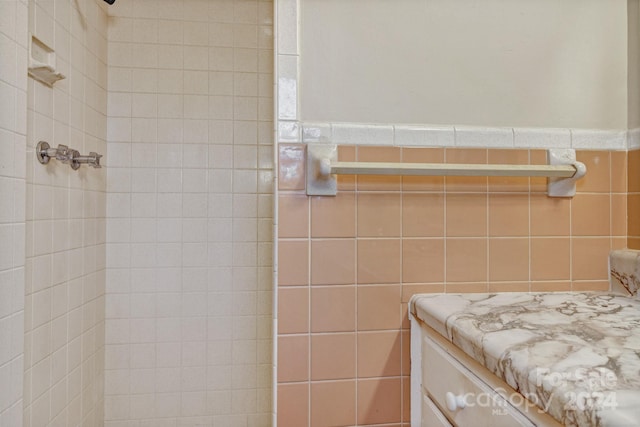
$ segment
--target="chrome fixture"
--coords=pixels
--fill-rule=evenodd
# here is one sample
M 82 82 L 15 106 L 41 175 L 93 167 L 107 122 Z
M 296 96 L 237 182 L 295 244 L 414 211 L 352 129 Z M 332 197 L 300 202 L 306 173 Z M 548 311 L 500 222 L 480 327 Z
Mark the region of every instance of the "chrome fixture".
M 72 169 L 76 170 L 80 168 L 81 164 L 86 164 L 94 168 L 101 168 L 100 159 L 103 156 L 91 151 L 88 155 L 83 156 L 78 151 L 61 144 L 56 148 L 52 148 L 46 141 L 39 141 L 36 147 L 36 157 L 41 164 L 48 164 L 51 158 L 58 160 L 65 164 L 69 164 Z

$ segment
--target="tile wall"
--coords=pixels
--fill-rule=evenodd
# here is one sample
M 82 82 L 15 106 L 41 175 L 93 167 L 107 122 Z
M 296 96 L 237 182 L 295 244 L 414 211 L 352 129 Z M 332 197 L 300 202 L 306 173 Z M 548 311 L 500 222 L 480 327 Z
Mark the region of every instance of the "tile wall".
M 635 149 L 628 152 L 628 220 L 628 249 L 640 249 L 640 150 Z
M 380 177 L 340 177 L 337 197 L 307 197 L 304 191 L 304 144 L 279 144 L 278 293 L 278 420 L 280 425 L 409 425 L 409 335 L 406 305 L 412 294 L 419 292 L 465 292 L 607 290 L 608 251 L 626 247 L 627 155 L 625 151 L 578 151 L 578 160 L 586 163 L 589 173 L 578 185 L 578 194 L 572 199 L 547 198 L 545 178 Z M 546 164 L 545 151 L 533 149 L 415 148 L 350 146 L 344 145 L 339 148 L 339 161 L 359 161 Z
M 0 426 L 21 426 L 23 418 L 24 313 L 25 247 L 25 197 L 26 193 L 25 168 L 27 79 L 26 71 L 28 6 L 26 1 L 0 1 Z
M 104 351 L 104 327 L 106 170 L 83 167 L 76 171 L 53 159 L 46 167 L 37 161 L 34 152 L 36 141 L 43 140 L 54 146 L 64 144 L 85 154 L 91 151 L 106 154 L 106 98 L 107 76 L 106 4 L 100 0 L 29 1 L 29 31 L 55 50 L 57 57 L 57 68 L 67 77 L 52 88 L 30 78 L 28 82 L 27 124 L 26 261 L 24 412 L 24 426 L 99 426 L 103 425 Z
M 273 94 L 273 2 L 254 0 L 119 0 L 109 9 L 108 184 L 106 339 L 106 426 L 267 426 L 271 424 L 272 340 Z

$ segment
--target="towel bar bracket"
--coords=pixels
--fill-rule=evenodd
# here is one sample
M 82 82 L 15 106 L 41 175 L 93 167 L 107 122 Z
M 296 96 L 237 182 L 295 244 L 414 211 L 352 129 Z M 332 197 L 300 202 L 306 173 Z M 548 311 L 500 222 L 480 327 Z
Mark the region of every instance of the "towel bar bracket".
M 307 195 L 332 196 L 337 195 L 337 180 L 336 175 L 342 174 L 349 175 L 390 175 L 413 176 L 500 176 L 523 177 L 548 177 L 548 197 L 574 197 L 576 190 L 576 181 L 586 175 L 586 166 L 576 160 L 575 149 L 549 149 L 547 155 L 548 165 L 452 164 L 402 163 L 368 162 L 341 162 L 337 160 L 337 146 L 333 144 L 307 144 Z

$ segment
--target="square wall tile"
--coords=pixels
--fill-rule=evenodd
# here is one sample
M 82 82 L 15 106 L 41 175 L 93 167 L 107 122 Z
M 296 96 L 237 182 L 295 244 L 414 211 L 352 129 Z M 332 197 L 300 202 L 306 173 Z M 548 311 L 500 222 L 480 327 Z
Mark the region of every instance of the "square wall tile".
M 307 381 L 309 378 L 309 337 L 306 335 L 302 336 L 280 336 L 278 339 L 278 382 L 294 382 Z
M 316 285 L 351 284 L 355 283 L 355 241 L 350 239 L 346 240 L 341 239 L 337 240 L 313 240 L 311 243 L 311 284 Z
M 403 163 L 434 163 L 438 164 L 444 162 L 444 148 L 402 148 L 402 155 Z M 402 191 L 444 191 L 444 177 L 432 176 L 404 176 L 402 179 Z
M 278 282 L 280 286 L 295 285 L 304 285 L 308 284 L 308 272 L 309 264 L 308 241 L 296 241 L 280 240 L 278 247 L 278 259 L 281 260 L 278 272 Z
M 447 193 L 445 202 L 446 208 L 446 235 L 449 237 L 466 237 L 487 236 L 487 194 L 451 194 Z
M 486 239 L 468 239 L 461 238 L 457 239 L 446 239 L 446 282 L 486 282 L 487 278 L 487 244 Z
M 444 235 L 444 205 L 445 197 L 443 193 L 424 193 L 414 194 L 406 192 L 402 194 L 402 233 L 403 237 L 439 237 Z
M 282 143 L 278 145 L 279 154 L 278 175 L 279 190 L 304 190 L 306 179 L 305 171 L 306 155 L 306 146 L 301 144 L 286 144 Z
M 392 193 L 359 193 L 357 197 L 357 228 L 359 237 L 399 237 L 401 233 L 401 199 L 400 194 Z
M 311 198 L 311 236 L 318 238 L 355 237 L 356 233 L 356 198 L 355 193 L 344 192 L 340 192 L 334 197 L 326 197 L 320 196 Z
M 358 251 L 357 268 L 358 284 L 364 284 L 389 283 L 400 283 L 401 277 L 401 243 L 400 239 L 362 239 L 358 240 L 357 251 Z
M 608 193 L 611 187 L 610 151 L 576 151 L 576 159 L 586 165 L 588 172 L 584 177 L 577 181 L 576 186 L 577 191 L 582 192 L 593 192 Z
M 571 225 L 572 235 L 577 236 L 610 236 L 610 194 L 583 194 L 579 193 L 572 199 L 571 214 Z
M 357 384 L 358 402 L 358 409 L 357 416 L 359 425 L 398 423 L 401 421 L 401 405 L 397 403 L 402 402 L 402 387 L 400 378 L 359 380 Z
M 357 365 L 358 373 L 358 378 L 377 377 L 399 376 L 401 372 L 401 335 L 399 330 L 394 331 L 376 332 L 358 332 L 358 361 Z
M 291 383 L 289 384 L 278 384 L 277 391 L 277 403 L 278 425 L 289 426 L 300 426 L 307 425 L 309 414 L 309 383 Z
M 315 333 L 340 332 L 353 332 L 356 328 L 356 286 L 335 286 L 330 287 L 311 287 L 311 331 Z
M 608 257 L 611 247 L 611 243 L 609 237 L 601 238 L 576 237 L 571 239 L 572 260 L 572 280 L 607 280 L 609 276 Z
M 431 283 L 444 281 L 444 268 L 445 264 L 444 253 L 444 239 L 404 239 L 402 242 L 402 283 Z
M 352 333 L 333 333 L 329 334 L 313 334 L 311 337 L 311 380 L 325 380 L 348 379 L 355 378 L 356 374 L 356 334 Z
M 357 293 L 357 321 L 358 331 L 375 330 L 393 330 L 400 329 L 401 325 L 401 314 L 400 310 L 401 298 L 401 285 L 391 285 L 387 286 L 358 286 Z
M 281 287 L 278 292 L 278 332 L 281 334 L 305 333 L 309 331 L 309 292 L 308 288 L 293 288 Z
M 531 281 L 553 280 L 554 281 L 570 279 L 570 238 L 531 238 Z
M 529 195 L 511 194 L 489 194 L 489 235 L 493 237 L 526 236 L 529 234 Z
M 309 197 L 301 194 L 288 194 L 284 193 L 279 195 L 278 222 L 278 236 L 281 238 L 303 238 L 308 237 L 309 229 Z
M 500 239 L 493 238 L 489 240 L 489 283 L 504 281 L 529 281 L 529 238 L 510 238 Z
M 356 425 L 356 381 L 332 381 L 311 383 L 311 427 L 324 427 L 350 425 Z
M 400 162 L 402 157 L 402 153 L 400 148 L 392 147 L 369 147 L 357 146 L 357 162 Z M 401 176 L 375 176 L 357 176 L 357 189 L 360 191 L 398 191 L 401 187 Z

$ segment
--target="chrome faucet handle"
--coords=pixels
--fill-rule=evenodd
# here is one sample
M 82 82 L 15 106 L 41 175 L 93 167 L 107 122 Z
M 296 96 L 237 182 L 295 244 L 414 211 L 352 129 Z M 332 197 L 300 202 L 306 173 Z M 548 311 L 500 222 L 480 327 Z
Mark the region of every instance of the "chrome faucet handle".
M 70 152 L 69 147 L 65 145 L 59 144 L 56 150 L 56 152 L 55 156 L 57 160 L 61 161 L 66 164 L 70 163 Z
M 103 156 L 95 152 L 90 152 L 89 157 L 93 160 L 88 163 L 90 167 L 97 168 L 101 168 L 100 160 Z
M 78 160 L 78 157 L 81 157 L 79 151 L 75 150 L 69 150 L 69 154 L 68 159 L 67 161 L 63 161 L 63 163 L 69 163 L 71 167 L 74 171 L 80 168 L 81 164 Z

